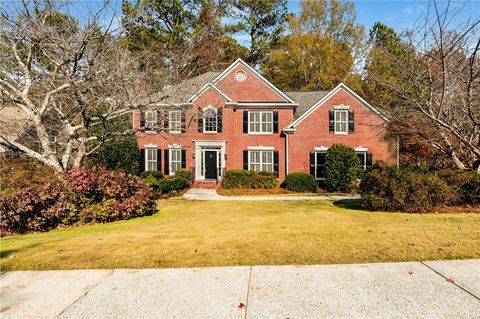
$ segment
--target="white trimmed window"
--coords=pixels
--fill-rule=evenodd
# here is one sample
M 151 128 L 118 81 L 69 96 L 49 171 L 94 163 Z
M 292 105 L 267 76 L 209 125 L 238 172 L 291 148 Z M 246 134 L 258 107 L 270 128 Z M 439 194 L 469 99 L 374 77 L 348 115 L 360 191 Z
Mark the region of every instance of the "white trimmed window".
M 182 168 L 182 158 L 181 153 L 182 155 L 182 150 L 180 149 L 169 149 L 169 173 L 170 175 L 174 175 L 176 171 L 177 170 Z
M 145 164 L 146 171 L 157 171 L 157 149 L 150 148 L 146 148 L 148 149 L 145 149 L 145 156 L 146 166 Z
M 157 125 L 157 112 L 155 111 L 145 111 L 145 127 L 148 128 L 155 128 Z
M 248 112 L 249 133 L 273 133 L 273 112 L 266 112 L 252 111 Z
M 348 110 L 334 110 L 334 124 L 335 134 L 348 134 Z
M 210 133 L 216 133 L 217 131 L 218 126 L 217 119 L 217 111 L 213 109 L 208 109 L 204 111 L 203 132 Z
M 168 116 L 169 122 L 168 120 L 169 126 L 169 132 L 172 133 L 181 133 L 181 111 L 179 110 L 175 110 L 173 111 L 169 111 Z
M 254 150 L 256 151 L 249 151 L 249 160 L 248 164 L 249 166 L 249 170 L 258 171 L 262 171 L 273 172 L 274 168 L 273 151 L 258 151 Z

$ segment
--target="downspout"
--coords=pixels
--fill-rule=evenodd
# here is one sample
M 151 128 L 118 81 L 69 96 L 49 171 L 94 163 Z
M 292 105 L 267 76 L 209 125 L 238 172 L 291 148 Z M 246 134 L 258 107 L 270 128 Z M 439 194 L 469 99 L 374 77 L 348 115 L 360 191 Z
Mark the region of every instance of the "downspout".
M 286 171 L 285 176 L 289 175 L 288 174 L 288 154 L 289 156 L 288 147 L 288 138 L 289 134 L 285 134 L 286 136 L 286 143 L 285 160 L 285 173 Z
M 397 142 L 396 157 L 396 165 L 398 169 L 399 167 L 399 154 L 400 152 L 399 147 L 400 149 L 399 142 L 399 137 L 397 134 Z

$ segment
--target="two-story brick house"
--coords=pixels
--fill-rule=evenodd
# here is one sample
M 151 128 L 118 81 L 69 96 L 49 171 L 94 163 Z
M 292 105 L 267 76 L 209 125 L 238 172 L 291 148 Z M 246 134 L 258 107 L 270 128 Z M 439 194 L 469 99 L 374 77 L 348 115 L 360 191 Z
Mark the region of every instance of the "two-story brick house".
M 290 172 L 309 172 L 319 179 L 324 179 L 324 155 L 329 146 L 336 143 L 348 145 L 356 150 L 364 169 L 377 160 L 394 165 L 397 160 L 397 146 L 395 142 L 385 140 L 384 136 L 387 119 L 379 112 L 342 83 L 329 92 L 282 92 L 243 61 L 239 59 L 222 72 L 208 72 L 169 89 L 171 93 L 160 96 L 141 111 L 135 110 L 133 118 L 134 127 L 141 129 L 137 133 L 142 170 L 157 170 L 171 176 L 179 168 L 191 169 L 196 180 L 218 180 L 227 169 L 242 169 L 276 171 L 281 181 Z

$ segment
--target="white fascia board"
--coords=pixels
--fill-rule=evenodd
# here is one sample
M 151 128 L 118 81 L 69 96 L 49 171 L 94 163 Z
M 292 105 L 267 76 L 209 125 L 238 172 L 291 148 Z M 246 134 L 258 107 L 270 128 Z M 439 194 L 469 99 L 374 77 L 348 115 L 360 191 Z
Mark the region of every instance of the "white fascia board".
M 196 93 L 193 95 L 188 100 L 188 102 L 192 103 L 193 102 L 203 94 L 206 90 L 210 89 L 210 88 L 214 90 L 228 102 L 233 102 L 233 100 L 231 99 L 214 85 L 211 83 L 207 83 Z
M 241 64 L 242 65 L 248 70 L 252 72 L 254 75 L 268 86 L 275 92 L 283 98 L 288 102 L 291 103 L 295 103 L 294 101 L 265 78 L 260 74 L 252 67 L 240 58 L 234 62 L 226 69 L 215 78 L 212 81 L 213 85 L 219 81 L 224 78 L 227 74 L 237 66 Z
M 157 145 L 155 144 L 148 143 L 150 144 L 144 144 L 144 148 L 157 148 Z
M 382 113 L 372 106 L 352 90 L 347 86 L 343 83 L 341 83 L 338 85 L 326 95 L 312 106 L 303 114 L 289 125 L 288 128 L 293 128 L 296 126 L 317 109 L 335 94 L 342 89 L 344 90 L 358 100 L 362 104 L 373 111 L 383 120 L 388 123 L 389 121 Z
M 238 107 L 261 107 L 280 108 L 289 108 L 296 107 L 299 105 L 296 103 L 275 102 L 238 102 L 234 103 L 230 103 Z
M 189 106 L 193 106 L 193 103 L 188 102 L 186 103 L 176 103 L 172 104 L 166 103 L 153 103 L 146 105 L 147 109 L 149 107 L 180 107 Z

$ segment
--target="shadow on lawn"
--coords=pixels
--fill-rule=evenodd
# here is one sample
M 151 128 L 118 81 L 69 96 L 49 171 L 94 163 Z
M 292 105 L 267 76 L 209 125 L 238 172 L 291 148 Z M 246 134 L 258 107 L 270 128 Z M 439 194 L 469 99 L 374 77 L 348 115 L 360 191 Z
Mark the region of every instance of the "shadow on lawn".
M 335 202 L 334 200 L 333 205 L 340 208 L 358 210 L 364 210 L 361 205 L 361 200 L 359 199 L 344 199 L 336 201 Z
M 0 250 L 0 259 L 3 259 L 15 254 L 16 253 L 22 251 L 38 246 L 40 244 L 31 244 L 33 245 L 28 245 L 28 246 L 16 249 L 4 250 Z

